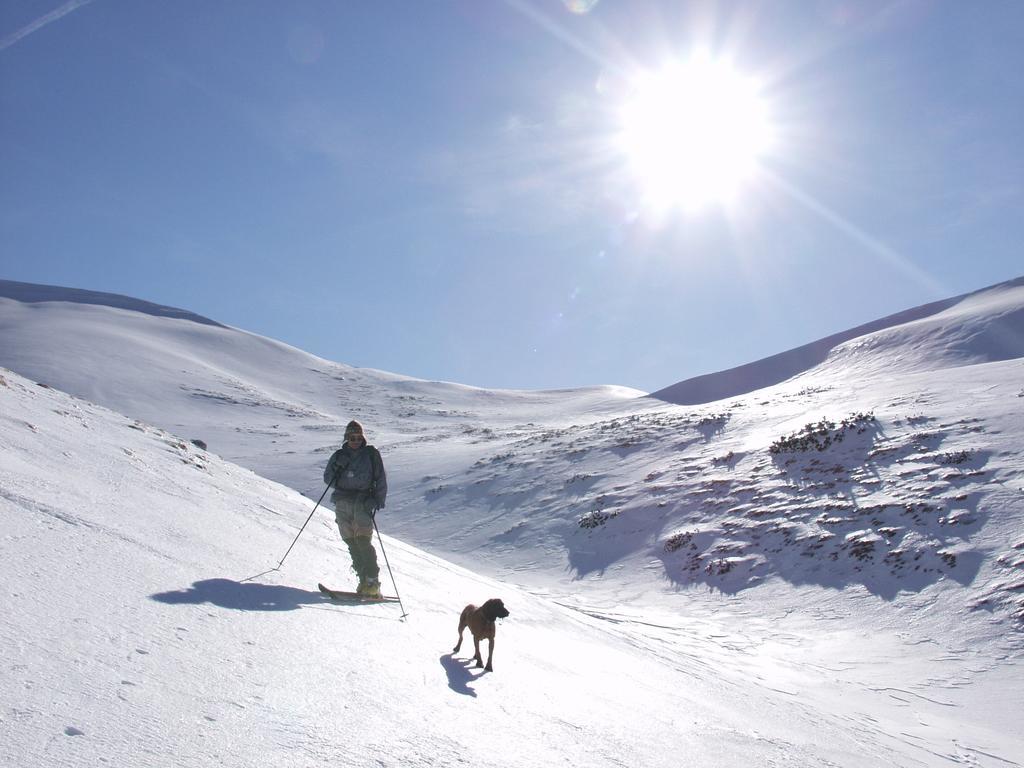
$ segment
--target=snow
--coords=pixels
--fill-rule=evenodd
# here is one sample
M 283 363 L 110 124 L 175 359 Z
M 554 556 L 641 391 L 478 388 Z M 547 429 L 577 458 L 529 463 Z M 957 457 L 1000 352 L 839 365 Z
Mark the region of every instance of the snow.
M 1024 283 L 1017 281 L 916 311 L 829 345 L 826 354 L 764 388 L 735 393 L 733 376 L 704 378 L 708 399 L 682 406 L 617 386 L 542 392 L 489 391 L 346 366 L 185 312 L 126 299 L 0 281 L 0 550 L 5 620 L 0 627 L 0 753 L 10 765 L 597 765 L 1003 766 L 1024 764 L 1022 645 L 1024 622 Z M 378 520 L 402 604 L 334 604 L 316 592 L 317 581 L 351 589 L 353 579 L 329 509 L 319 509 L 281 568 L 276 567 L 320 495 L 322 466 L 351 418 L 360 419 L 387 462 L 391 495 Z M 452 655 L 460 609 L 499 596 L 512 613 L 498 625 L 493 674 L 472 668 L 472 642 Z

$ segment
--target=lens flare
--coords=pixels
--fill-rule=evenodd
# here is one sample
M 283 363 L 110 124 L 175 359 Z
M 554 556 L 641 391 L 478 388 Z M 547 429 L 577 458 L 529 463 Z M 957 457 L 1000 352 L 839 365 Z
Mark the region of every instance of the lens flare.
M 572 13 L 580 15 L 584 15 L 590 12 L 597 4 L 599 0 L 563 0 L 565 7 Z

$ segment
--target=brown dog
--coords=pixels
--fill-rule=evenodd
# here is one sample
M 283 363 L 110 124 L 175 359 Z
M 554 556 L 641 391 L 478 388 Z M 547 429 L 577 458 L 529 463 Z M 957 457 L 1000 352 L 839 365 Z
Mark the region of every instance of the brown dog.
M 465 607 L 460 616 L 458 633 L 459 637 L 458 642 L 453 650 L 453 654 L 459 651 L 462 643 L 464 630 L 469 627 L 474 641 L 476 668 L 483 666 L 480 650 L 480 642 L 485 639 L 489 640 L 489 652 L 485 671 L 493 671 L 492 661 L 495 639 L 495 619 L 508 617 L 509 612 L 505 607 L 501 599 L 493 598 L 488 600 L 480 607 L 470 604 Z

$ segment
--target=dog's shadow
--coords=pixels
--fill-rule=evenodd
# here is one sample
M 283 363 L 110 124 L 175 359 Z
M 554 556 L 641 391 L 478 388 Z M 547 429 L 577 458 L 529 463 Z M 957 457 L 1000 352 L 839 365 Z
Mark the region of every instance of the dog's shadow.
M 477 693 L 470 687 L 470 683 L 480 678 L 486 673 L 482 670 L 474 675 L 469 666 L 475 662 L 473 658 L 461 660 L 456 658 L 453 653 L 448 653 L 441 656 L 439 660 L 447 675 L 449 687 L 456 693 L 476 697 Z

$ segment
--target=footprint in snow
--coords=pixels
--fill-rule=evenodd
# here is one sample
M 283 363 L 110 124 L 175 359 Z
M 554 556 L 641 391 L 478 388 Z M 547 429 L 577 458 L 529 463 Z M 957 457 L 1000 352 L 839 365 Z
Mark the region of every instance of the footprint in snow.
M 64 730 L 64 734 L 68 736 L 84 736 L 85 732 L 73 726 L 67 726 Z

